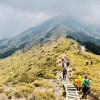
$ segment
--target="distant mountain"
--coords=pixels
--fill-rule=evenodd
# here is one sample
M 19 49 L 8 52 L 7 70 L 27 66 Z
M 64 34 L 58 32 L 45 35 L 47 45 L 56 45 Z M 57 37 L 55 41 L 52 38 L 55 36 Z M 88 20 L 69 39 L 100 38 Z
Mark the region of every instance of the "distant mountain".
M 13 53 L 18 50 L 24 49 L 25 48 L 29 48 L 36 44 L 40 43 L 41 41 L 41 43 L 49 41 L 51 41 L 62 35 L 68 35 L 73 37 L 77 40 L 78 39 L 83 42 L 90 41 L 94 42 L 98 45 L 100 45 L 100 29 L 98 27 L 84 23 L 73 17 L 63 16 L 58 16 L 56 17 L 46 21 L 43 23 L 35 27 L 29 29 L 15 37 L 10 39 L 5 39 L 0 41 L 0 52 L 1 50 L 0 58 L 4 58 L 11 55 Z

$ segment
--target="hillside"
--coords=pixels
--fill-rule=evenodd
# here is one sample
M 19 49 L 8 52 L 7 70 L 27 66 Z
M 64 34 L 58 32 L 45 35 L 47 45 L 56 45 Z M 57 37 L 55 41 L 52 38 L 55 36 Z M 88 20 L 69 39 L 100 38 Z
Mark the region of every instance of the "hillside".
M 79 39 L 81 42 L 85 42 L 89 41 L 94 42 L 98 45 L 100 45 L 100 31 L 98 26 L 90 25 L 78 20 L 79 19 L 73 18 L 75 17 L 63 16 L 59 16 L 52 18 L 37 26 L 29 29 L 25 31 L 17 36 L 9 39 L 4 39 L 0 41 L 0 58 L 5 58 L 11 55 L 15 52 L 19 50 L 25 49 L 24 50 L 30 49 L 33 46 L 41 42 L 43 43 L 46 42 L 54 40 L 63 34 L 64 35 L 66 35 L 71 36 L 77 40 Z
M 93 94 L 94 92 L 96 96 L 100 96 L 100 88 L 99 84 L 100 80 L 99 72 L 100 74 L 99 68 L 100 70 L 100 57 L 88 52 L 81 52 L 79 44 L 73 40 L 65 37 L 61 37 L 56 40 L 51 42 L 46 43 L 42 45 L 38 44 L 38 45 L 25 52 L 17 52 L 11 56 L 5 59 L 0 60 L 0 97 L 5 98 L 27 98 L 27 97 L 31 98 L 31 97 L 35 99 L 29 99 L 32 100 L 37 100 L 37 98 L 40 100 L 49 100 L 56 100 L 56 93 L 54 93 L 55 85 L 55 84 L 49 81 L 54 80 L 58 81 L 57 80 L 57 73 L 62 70 L 61 66 L 58 65 L 57 60 L 60 59 L 61 59 L 63 53 L 65 53 L 68 59 L 70 60 L 72 68 L 73 76 L 71 77 L 72 79 L 76 77 L 76 75 L 81 74 L 88 74 L 90 79 L 92 80 L 92 88 Z M 85 67 L 85 63 L 87 60 L 89 60 L 87 61 L 93 60 L 94 63 L 91 67 L 90 65 L 86 66 Z M 56 86 L 62 83 L 57 82 Z M 64 99 L 60 98 L 58 99 L 62 100 Z

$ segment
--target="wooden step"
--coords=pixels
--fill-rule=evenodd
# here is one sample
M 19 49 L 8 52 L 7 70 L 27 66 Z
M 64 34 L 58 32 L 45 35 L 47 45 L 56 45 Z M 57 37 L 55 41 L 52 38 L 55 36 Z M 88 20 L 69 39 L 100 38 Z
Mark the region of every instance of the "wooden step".
M 75 92 L 65 91 L 70 94 L 75 94 L 79 95 L 78 92 Z
M 66 95 L 71 98 L 75 98 L 79 99 L 81 97 L 78 96 Z
M 74 87 L 66 87 L 68 88 L 77 89 Z
M 67 93 L 78 94 L 77 90 L 76 92 L 71 91 L 73 92 L 70 91 L 67 91 Z
M 75 95 L 79 96 L 79 94 L 77 93 L 72 93 L 66 92 L 66 94 Z
M 78 89 L 74 88 L 68 88 L 67 86 L 67 90 L 71 90 L 76 91 Z

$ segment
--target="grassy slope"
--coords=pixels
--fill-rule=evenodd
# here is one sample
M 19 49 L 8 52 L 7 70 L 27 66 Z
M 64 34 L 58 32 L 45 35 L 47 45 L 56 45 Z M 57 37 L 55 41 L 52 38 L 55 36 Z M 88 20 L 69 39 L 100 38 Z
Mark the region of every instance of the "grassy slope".
M 67 57 L 70 61 L 73 67 L 74 74 L 73 74 L 72 78 L 76 79 L 74 78 L 78 77 L 76 76 L 80 74 L 81 75 L 87 74 L 92 81 L 92 85 L 90 86 L 92 86 L 92 90 L 97 97 L 100 97 L 100 74 L 99 76 L 100 70 L 100 56 L 87 52 L 81 52 L 79 44 L 75 43 L 77 42 L 72 42 L 71 40 L 70 44 L 71 42 L 70 48 L 69 48 L 66 50 L 65 51 L 66 45 L 67 44 L 63 44 L 61 45 L 57 48 L 59 51 L 63 51 L 65 52 Z M 91 66 L 90 63 L 91 59 L 92 60 L 94 64 Z M 88 67 L 87 65 L 86 67 L 86 61 L 90 62 L 89 63 Z
M 74 66 L 74 70 L 76 70 L 75 74 L 73 76 L 74 78 L 76 74 L 77 75 L 81 74 L 82 75 L 87 74 L 92 81 L 92 90 L 96 93 L 94 94 L 100 97 L 100 74 L 99 76 L 100 70 L 100 56 L 95 55 L 91 53 L 87 52 L 79 53 L 81 52 L 73 53 L 69 51 L 68 54 L 68 56 L 70 60 Z M 90 62 L 91 60 L 95 63 L 91 66 L 90 64 L 87 66 L 85 65 L 86 61 Z
M 36 97 L 41 98 L 40 100 L 43 98 L 48 99 L 47 96 L 49 93 L 49 100 L 50 98 L 54 100 L 55 100 L 55 96 L 53 93 L 53 91 L 47 91 L 51 88 L 53 88 L 53 85 L 47 80 L 50 79 L 56 79 L 56 74 L 61 68 L 62 67 L 58 66 L 56 62 L 59 57 L 62 53 L 66 53 L 66 54 L 68 58 L 71 62 L 73 66 L 73 70 L 76 70 L 74 76 L 79 73 L 84 74 L 84 73 L 88 74 L 92 81 L 92 85 L 94 92 L 95 90 L 97 94 L 100 95 L 100 93 L 97 91 L 100 91 L 100 85 L 99 87 L 100 79 L 99 73 L 100 61 L 100 57 L 93 54 L 87 52 L 81 53 L 79 44 L 77 43 L 73 40 L 64 38 L 63 36 L 56 41 L 51 42 L 44 45 L 43 46 L 39 45 L 26 52 L 16 54 L 8 58 L 1 60 L 0 61 L 0 86 L 1 84 L 0 91 L 3 92 L 1 91 L 5 92 L 8 97 L 12 96 L 13 95 L 17 97 L 23 96 L 27 96 L 27 93 L 33 93 L 37 96 Z M 92 66 L 85 66 L 86 59 L 87 60 L 91 60 L 91 58 L 94 62 L 94 65 Z M 35 89 L 37 89 L 37 87 L 43 88 L 47 88 L 47 90 L 42 93 L 41 93 Z M 10 85 L 11 89 L 9 87 Z M 6 88 L 7 86 L 8 90 Z M 13 85 L 13 89 L 12 87 Z M 35 97 L 34 95 L 33 96 Z

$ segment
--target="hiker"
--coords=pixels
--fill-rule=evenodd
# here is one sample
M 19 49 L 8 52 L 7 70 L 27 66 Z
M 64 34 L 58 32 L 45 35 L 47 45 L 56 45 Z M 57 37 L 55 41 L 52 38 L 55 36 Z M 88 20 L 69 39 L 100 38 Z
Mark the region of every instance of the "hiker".
M 63 58 L 62 59 L 62 66 L 64 69 L 64 64 L 65 62 Z
M 91 59 L 91 65 L 93 65 L 93 61 Z
M 81 84 L 83 79 L 81 75 L 80 74 L 77 78 L 76 80 L 75 78 L 77 89 L 79 92 L 81 90 L 82 86 Z
M 86 66 L 89 64 L 87 60 L 86 62 Z
M 63 68 L 63 79 L 66 79 L 67 72 L 66 68 Z
M 69 67 L 70 64 L 68 60 L 67 59 L 66 66 L 67 67 Z
M 87 96 L 90 91 L 90 87 L 91 81 L 89 80 L 87 75 L 84 76 L 84 81 L 82 83 L 82 90 L 83 94 L 82 98 L 88 99 L 87 98 Z

